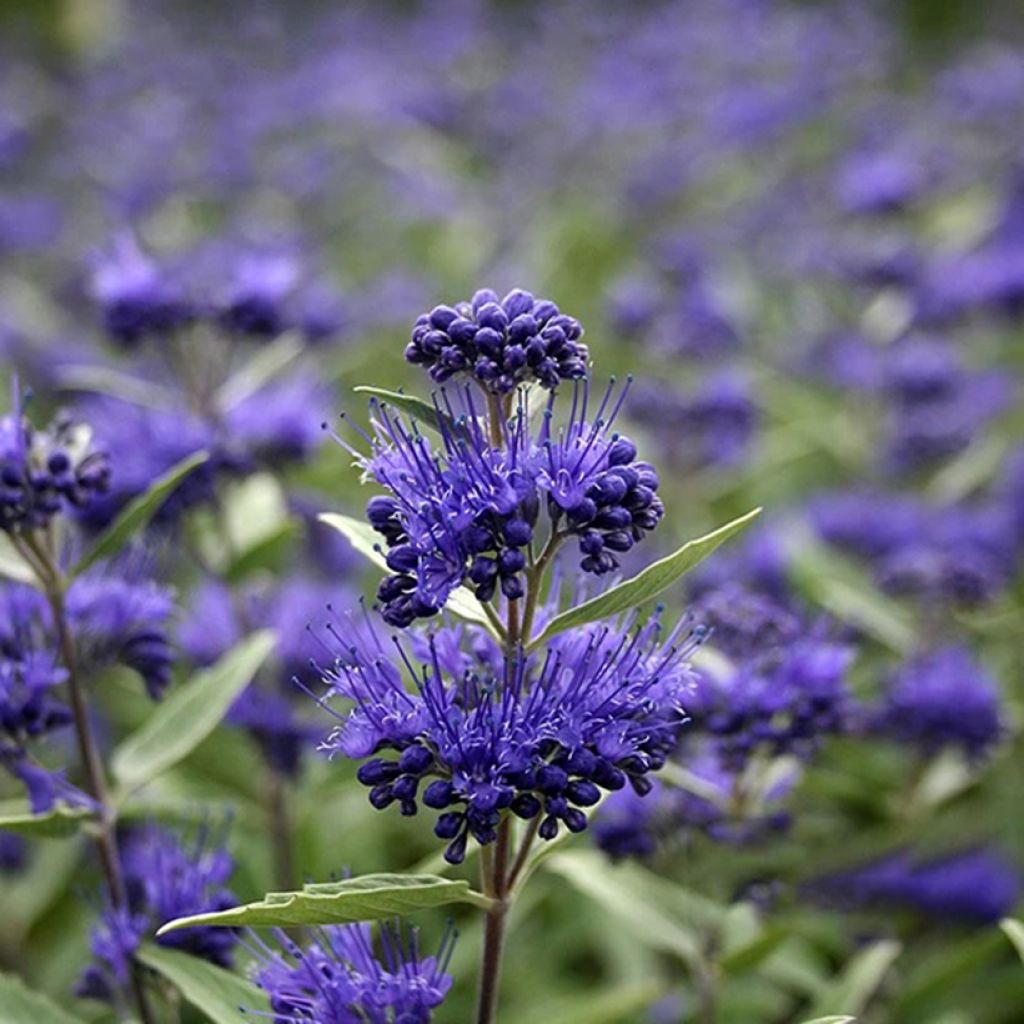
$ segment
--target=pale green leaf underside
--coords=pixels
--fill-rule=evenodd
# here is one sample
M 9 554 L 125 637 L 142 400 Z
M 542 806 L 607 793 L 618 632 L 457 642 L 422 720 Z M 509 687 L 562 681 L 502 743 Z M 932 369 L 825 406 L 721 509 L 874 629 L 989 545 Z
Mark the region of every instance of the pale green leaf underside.
M 378 399 L 383 403 L 394 407 L 406 413 L 422 425 L 439 432 L 443 426 L 450 432 L 455 431 L 455 424 L 446 414 L 442 413 L 429 402 L 403 393 L 372 386 L 356 386 L 353 391 L 360 394 L 366 394 Z
M 137 954 L 141 962 L 172 983 L 179 991 L 184 999 L 201 1012 L 214 1024 L 238 1024 L 243 1021 L 257 1019 L 253 1014 L 266 1014 L 270 1009 L 269 1002 L 261 990 L 245 979 L 207 961 L 176 949 L 165 948 L 153 943 L 144 943 Z
M 902 950 L 901 943 L 885 939 L 865 948 L 853 957 L 838 977 L 832 981 L 820 995 L 813 1010 L 816 1017 L 826 1016 L 833 1011 L 855 1015 L 861 1013 L 881 985 L 886 975 Z
M 41 814 L 33 814 L 26 801 L 20 800 L 0 801 L 0 830 L 9 831 L 40 838 L 64 838 L 75 833 L 83 822 L 92 816 L 85 808 L 59 805 L 48 812 Z
M 471 889 L 468 881 L 447 879 L 434 875 L 371 874 L 333 883 L 309 884 L 300 891 L 267 894 L 263 900 L 219 912 L 193 915 L 177 919 L 164 925 L 157 934 L 198 925 L 287 927 L 341 924 L 391 918 L 450 903 L 468 903 L 485 910 L 492 903 L 486 896 Z
M 320 521 L 337 530 L 348 539 L 353 548 L 385 572 L 390 572 L 380 548 L 380 537 L 368 523 L 339 513 L 323 513 L 318 516 Z M 479 601 L 466 589 L 460 588 L 451 595 L 446 604 L 446 609 L 460 618 L 494 631 Z
M 1004 933 L 1009 939 L 1014 946 L 1023 963 L 1024 961 L 1024 924 L 1019 920 L 1012 918 L 1004 918 L 1000 923 L 1000 927 Z
M 142 785 L 185 757 L 216 728 L 237 696 L 244 690 L 275 646 L 276 636 L 272 631 L 264 630 L 251 635 L 225 654 L 213 665 L 199 672 L 188 682 L 175 689 L 138 731 L 124 741 L 115 751 L 112 758 L 113 773 L 122 786 L 129 789 Z
M 0 577 L 16 582 L 38 587 L 39 583 L 34 572 L 21 556 L 7 535 L 0 533 Z
M 145 528 L 160 508 L 185 477 L 197 467 L 208 460 L 209 454 L 201 450 L 185 458 L 160 477 L 142 494 L 131 501 L 112 524 L 74 568 L 71 573 L 72 577 L 78 576 L 99 561 L 113 556 L 138 532 Z
M 630 579 L 618 584 L 601 594 L 555 616 L 529 645 L 530 649 L 534 649 L 563 631 L 627 611 L 661 594 L 683 575 L 702 561 L 722 544 L 750 524 L 762 511 L 758 508 L 708 534 L 688 542 L 673 553 L 655 562 Z
M 30 990 L 16 975 L 0 973 L 0 1019 L 5 1024 L 82 1024 L 82 1019 L 64 1010 L 43 994 Z

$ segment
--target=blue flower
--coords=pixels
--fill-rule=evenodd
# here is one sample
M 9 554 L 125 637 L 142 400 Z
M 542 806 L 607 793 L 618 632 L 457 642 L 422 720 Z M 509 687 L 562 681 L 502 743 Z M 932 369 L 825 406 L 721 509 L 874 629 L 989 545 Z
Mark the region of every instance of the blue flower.
M 417 318 L 405 356 L 408 361 L 426 368 L 433 382 L 442 383 L 459 374 L 469 375 L 488 392 L 497 395 L 509 394 L 521 383 L 535 381 L 553 391 L 561 381 L 581 379 L 587 375 L 588 349 L 580 340 L 584 331 L 577 320 L 561 313 L 553 301 L 536 299 L 528 292 L 516 288 L 501 299 L 489 288 L 475 293 L 471 301 L 458 303 L 455 307 L 439 306 Z
M 92 284 L 93 295 L 100 307 L 108 334 L 125 348 L 135 347 L 148 337 L 162 338 L 188 324 L 198 313 L 180 285 L 143 253 L 129 232 L 115 238 L 108 253 L 95 266 Z
M 261 252 L 254 251 L 239 256 L 226 294 L 217 304 L 216 315 L 219 323 L 226 331 L 243 336 L 265 339 L 275 337 L 290 326 L 286 314 L 286 301 L 298 283 L 299 269 L 297 262 L 286 253 L 269 251 Z
M 170 682 L 175 656 L 168 637 L 169 621 L 175 606 L 171 590 L 144 578 L 133 578 L 134 574 L 116 575 L 108 571 L 102 574 L 91 574 L 78 578 L 68 591 L 66 605 L 68 620 L 75 635 L 80 657 L 91 667 L 114 663 L 122 664 L 140 674 L 150 698 L 158 701 Z
M 380 810 L 396 802 L 405 815 L 416 814 L 419 801 L 440 812 L 434 833 L 449 843 L 444 856 L 454 864 L 462 861 L 470 835 L 483 845 L 494 840 L 501 815 L 508 810 L 525 820 L 540 817 L 539 835 L 551 840 L 563 825 L 574 833 L 587 827 L 583 809 L 599 801 L 601 790 L 619 790 L 628 782 L 640 793 L 650 789 L 649 773 L 662 767 L 686 718 L 682 705 L 692 680 L 684 659 L 702 634 L 685 635 L 683 622 L 663 638 L 658 616 L 639 627 L 635 615 L 617 626 L 593 626 L 553 639 L 544 658 L 506 657 L 481 636 L 482 657 L 467 658 L 435 636 L 426 641 L 429 658 L 414 665 L 405 654 L 397 665 L 377 639 L 365 636 L 361 644 L 339 645 L 334 663 L 324 672 L 330 693 L 352 702 L 324 748 L 359 760 L 391 750 L 396 757 L 374 757 L 359 767 L 358 779 L 370 789 L 370 802 Z M 413 690 L 403 681 L 402 667 L 412 676 Z
M 436 956 L 423 958 L 419 955 L 417 933 L 413 930 L 404 941 L 398 926 L 383 925 L 380 933 L 381 957 L 375 955 L 369 924 L 356 924 L 322 928 L 305 948 L 300 948 L 283 933 L 276 933 L 282 952 L 277 952 L 261 944 L 253 979 L 268 995 L 276 1024 L 427 1024 L 451 987 L 452 979 L 447 970 L 456 936 L 451 931 L 445 936 Z
M 493 448 L 468 392 L 465 397 L 467 412 L 442 432 L 442 448 L 437 453 L 419 431 L 381 405 L 373 405 L 371 456 L 353 453 L 368 472 L 392 494 L 371 499 L 366 513 L 372 526 L 388 542 L 387 563 L 392 572 L 377 589 L 385 619 L 392 625 L 407 626 L 415 619 L 436 614 L 457 587 L 467 584 L 481 601 L 489 601 L 499 589 L 509 601 L 524 595 L 524 578 L 544 498 L 548 515 L 548 538 L 557 544 L 568 537 L 577 537 L 583 571 L 600 575 L 619 568 L 618 557 L 659 524 L 665 510 L 657 494 L 660 479 L 651 465 L 638 459 L 634 442 L 610 429 L 623 397 L 609 410 L 613 389 L 609 388 L 592 421 L 588 419 L 588 385 L 576 390 L 568 423 L 555 431 L 550 403 L 536 438 L 527 432 L 528 410 L 525 401 L 504 429 L 504 447 Z
M 85 509 L 109 488 L 111 472 L 107 453 L 91 446 L 89 429 L 73 421 L 68 414 L 59 414 L 45 431 L 35 429 L 22 414 L 20 391 L 14 381 L 14 410 L 0 418 L 0 531 L 11 533 L 31 531 L 45 526 L 63 509 Z
M 981 847 L 925 861 L 914 858 L 906 851 L 900 851 L 862 867 L 816 879 L 805 888 L 811 898 L 845 909 L 876 908 L 909 908 L 939 920 L 977 924 L 992 924 L 1012 912 L 1021 892 L 1021 875 L 1019 870 L 994 851 Z
M 993 679 L 976 661 L 967 649 L 959 646 L 951 646 L 913 657 L 886 681 L 880 703 L 869 715 L 868 727 L 874 732 L 905 744 L 913 744 L 929 755 L 949 746 L 959 747 L 970 757 L 981 757 L 1003 736 L 1004 728 L 999 691 Z
M 219 843 L 207 844 L 211 837 L 203 827 L 188 847 L 170 833 L 151 824 L 128 833 L 119 844 L 128 903 L 122 908 L 106 907 L 93 931 L 92 947 L 95 962 L 84 971 L 77 990 L 81 996 L 111 1001 L 125 988 L 131 959 L 144 938 L 151 937 L 158 927 L 172 919 L 194 913 L 215 912 L 235 905 L 238 901 L 226 885 L 234 867 L 232 859 Z M 154 940 L 162 946 L 179 949 L 223 967 L 229 967 L 238 938 L 234 928 L 196 927 L 175 931 Z

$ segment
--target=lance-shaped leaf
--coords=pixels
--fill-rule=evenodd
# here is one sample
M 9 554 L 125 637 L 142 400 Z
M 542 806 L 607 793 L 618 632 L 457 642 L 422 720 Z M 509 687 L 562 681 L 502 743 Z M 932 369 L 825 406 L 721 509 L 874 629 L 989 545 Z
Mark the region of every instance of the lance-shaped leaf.
M 867 947 L 855 955 L 837 978 L 833 980 L 819 996 L 813 1011 L 817 1017 L 826 1016 L 833 1010 L 855 1014 L 861 1013 L 882 983 L 891 966 L 900 954 L 902 948 L 899 942 L 884 939 Z
M 190 954 L 175 949 L 162 947 L 153 943 L 145 943 L 140 948 L 137 955 L 140 961 L 173 984 L 185 1000 L 201 1012 L 212 1024 L 237 1024 L 247 1018 L 243 1014 L 255 1017 L 269 1016 L 270 1005 L 266 996 L 259 988 L 240 976 Z
M 38 587 L 39 583 L 35 573 L 23 558 L 7 535 L 0 533 L 0 577 L 16 582 Z
M 87 808 L 58 805 L 45 813 L 33 814 L 25 800 L 0 801 L 0 831 L 8 831 L 39 838 L 64 838 L 75 833 L 83 822 L 93 816 Z
M 653 563 L 634 577 L 616 585 L 599 595 L 555 616 L 529 645 L 529 649 L 534 649 L 565 630 L 574 628 L 627 611 L 659 595 L 707 557 L 723 543 L 748 526 L 760 513 L 762 509 L 758 508 L 708 534 L 688 542 L 673 553 Z
M 178 486 L 193 470 L 208 460 L 209 454 L 201 450 L 185 458 L 160 477 L 142 494 L 131 501 L 107 530 L 71 571 L 72 577 L 78 576 L 97 562 L 112 557 L 138 532 L 146 527 L 155 514 Z
M 832 1015 L 834 1016 L 819 1017 L 803 1023 L 805 1024 L 854 1024 L 856 1018 L 844 1015 Z
M 455 422 L 446 414 L 437 409 L 432 403 L 406 394 L 372 386 L 356 386 L 353 391 L 360 394 L 367 394 L 380 400 L 381 402 L 399 409 L 415 419 L 420 424 L 438 432 L 446 430 L 452 433 L 458 431 Z
M 246 687 L 275 646 L 276 637 L 273 631 L 265 630 L 252 634 L 225 654 L 209 668 L 200 671 L 188 682 L 177 688 L 136 733 L 130 736 L 113 752 L 112 765 L 114 775 L 124 789 L 134 789 L 152 779 L 185 757 L 216 728 L 235 699 Z
M 334 513 L 323 513 L 318 516 L 320 521 L 342 533 L 349 541 L 353 548 L 386 573 L 391 572 L 380 549 L 380 537 L 368 523 L 342 514 Z M 445 606 L 448 611 L 462 619 L 484 627 L 493 633 L 493 627 L 480 603 L 473 594 L 464 588 L 458 588 L 449 598 Z
M 75 1016 L 64 1010 L 43 994 L 27 988 L 19 977 L 11 974 L 0 973 L 0 1019 L 6 1024 L 83 1024 L 82 1018 Z
M 493 904 L 488 897 L 471 889 L 468 881 L 447 879 L 433 875 L 369 874 L 334 883 L 310 884 L 299 891 L 268 893 L 263 900 L 222 911 L 187 916 L 167 923 L 158 931 L 158 935 L 177 929 L 203 925 L 250 927 L 260 926 L 279 927 L 327 925 L 392 918 L 451 903 L 467 903 L 486 910 Z
M 1000 927 L 1004 933 L 1014 946 L 1023 963 L 1024 961 L 1024 924 L 1019 920 L 1012 918 L 1004 918 L 1000 923 Z
M 217 407 L 222 411 L 228 411 L 256 393 L 267 384 L 276 379 L 281 372 L 303 352 L 304 345 L 297 331 L 283 336 L 270 345 L 263 347 L 219 388 L 216 397 Z

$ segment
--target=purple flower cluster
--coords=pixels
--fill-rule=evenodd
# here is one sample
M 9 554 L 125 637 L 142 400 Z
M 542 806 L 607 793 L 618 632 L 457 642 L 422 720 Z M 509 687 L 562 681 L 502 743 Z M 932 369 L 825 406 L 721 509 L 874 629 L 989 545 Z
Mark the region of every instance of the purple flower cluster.
M 49 606 L 38 590 L 18 584 L 0 585 L 0 710 L 0 763 L 25 784 L 34 812 L 48 811 L 59 797 L 78 804 L 85 799 L 63 780 L 63 773 L 46 770 L 33 761 L 31 745 L 71 722 L 71 714 L 59 689 L 68 675 L 57 659 L 58 643 Z M 169 620 L 174 609 L 171 592 L 147 580 L 109 573 L 91 573 L 78 578 L 67 591 L 65 609 L 78 651 L 80 671 L 88 675 L 113 663 L 125 665 L 141 677 L 151 698 L 158 699 L 169 684 L 174 657 L 168 638 Z
M 420 957 L 417 932 L 413 931 L 404 940 L 398 926 L 383 925 L 380 932 L 381 957 L 375 955 L 369 924 L 323 927 L 305 948 L 301 948 L 281 932 L 277 936 L 282 952 L 263 946 L 257 950 L 258 963 L 254 970 L 254 980 L 268 995 L 275 1024 L 428 1024 L 450 989 L 453 980 L 447 972 L 455 940 L 455 932 L 447 933 L 435 957 Z
M 107 453 L 91 448 L 89 430 L 78 424 L 67 414 L 60 414 L 45 431 L 36 429 L 22 416 L 20 397 L 16 381 L 14 411 L 0 418 L 0 530 L 11 533 L 31 531 L 45 526 L 64 508 L 82 509 L 109 489 L 111 472 Z
M 85 969 L 76 990 L 79 996 L 113 1002 L 127 987 L 131 960 L 140 943 L 165 922 L 188 914 L 219 911 L 237 904 L 235 896 L 226 886 L 233 869 L 233 860 L 219 842 L 211 842 L 206 828 L 200 829 L 192 842 L 185 846 L 177 837 L 151 824 L 128 833 L 119 844 L 128 902 L 124 908 L 106 907 L 94 928 L 92 942 L 94 962 Z M 222 967 L 230 967 L 238 936 L 232 928 L 196 927 L 170 932 L 156 939 L 157 944 L 183 951 Z
M 584 331 L 577 320 L 561 313 L 557 305 L 516 288 L 501 299 L 490 288 L 477 291 L 469 302 L 458 303 L 455 307 L 439 306 L 417 319 L 405 355 L 408 362 L 425 367 L 434 382 L 443 383 L 458 374 L 467 374 L 489 393 L 504 396 L 523 383 L 534 381 L 553 391 L 562 381 L 583 379 L 588 373 L 588 348 L 580 340 Z
M 414 424 L 409 426 L 383 406 L 375 406 L 371 456 L 356 456 L 377 481 L 389 488 L 393 495 L 371 499 L 367 512 L 371 524 L 388 542 L 387 563 L 393 574 L 382 581 L 378 593 L 386 621 L 399 627 L 436 613 L 459 585 L 468 584 L 481 601 L 489 601 L 498 589 L 511 601 L 524 595 L 524 575 L 545 497 L 551 537 L 577 537 L 583 571 L 601 576 L 619 567 L 617 555 L 630 549 L 660 522 L 665 510 L 657 493 L 659 477 L 651 465 L 637 459 L 637 448 L 627 437 L 609 431 L 622 398 L 608 416 L 611 388 L 590 421 L 588 417 L 588 390 L 585 384 L 575 393 L 568 424 L 556 432 L 550 405 L 536 438 L 528 434 L 525 402 L 504 430 L 504 446 L 493 447 L 468 395 L 469 414 L 443 430 L 440 458 Z
M 271 589 L 250 585 L 234 595 L 226 586 L 210 582 L 199 587 L 193 594 L 190 612 L 181 624 L 178 639 L 185 654 L 197 665 L 210 665 L 243 638 L 246 629 L 273 628 L 279 637 L 273 670 L 253 681 L 228 710 L 227 723 L 246 730 L 258 744 L 268 762 L 284 775 L 295 776 L 301 767 L 304 752 L 312 748 L 321 730 L 303 715 L 308 703 L 295 684 L 309 689 L 321 678 L 309 663 L 309 625 L 323 621 L 332 602 L 344 603 L 350 595 L 345 588 L 296 575 L 285 579 Z
M 1005 730 L 999 692 L 994 680 L 964 646 L 951 646 L 917 656 L 907 662 L 885 682 L 880 704 L 868 714 L 868 729 L 875 733 L 918 748 L 925 754 L 934 754 L 947 747 L 960 747 L 968 757 L 980 758 L 999 741 Z
M 962 922 L 974 925 L 994 923 L 1013 911 L 1021 892 L 1021 871 L 997 853 L 984 847 L 923 861 L 902 850 L 862 867 L 817 879 L 805 888 L 812 899 L 848 910 L 893 907 L 907 908 L 943 922 Z
M 628 783 L 640 794 L 650 789 L 649 773 L 661 767 L 676 743 L 685 715 L 682 704 L 692 683 L 683 659 L 702 634 L 684 635 L 682 624 L 663 638 L 657 617 L 640 627 L 635 617 L 617 626 L 594 626 L 554 639 L 542 660 L 520 654 L 505 657 L 493 642 L 479 635 L 474 654 L 465 653 L 444 630 L 429 639 L 417 665 L 402 656 L 417 690 L 408 692 L 400 668 L 372 636 L 361 645 L 339 645 L 335 662 L 324 674 L 333 694 L 353 702 L 324 746 L 357 760 L 389 750 L 397 757 L 373 757 L 359 768 L 358 779 L 370 789 L 370 802 L 379 809 L 397 803 L 404 815 L 416 814 L 419 801 L 440 812 L 434 832 L 449 843 L 444 856 L 455 864 L 463 859 L 470 834 L 482 845 L 494 841 L 501 814 L 507 809 L 525 820 L 540 817 L 539 836 L 552 840 L 562 825 L 576 833 L 588 826 L 583 809 L 597 803 L 603 790 L 620 790 Z
M 963 606 L 977 606 L 991 601 L 1008 583 L 1014 562 L 1016 542 L 1010 510 L 999 503 L 986 502 L 943 505 L 928 504 L 914 496 L 871 491 L 852 491 L 815 498 L 809 508 L 811 523 L 824 540 L 849 553 L 868 560 L 881 587 L 890 593 Z

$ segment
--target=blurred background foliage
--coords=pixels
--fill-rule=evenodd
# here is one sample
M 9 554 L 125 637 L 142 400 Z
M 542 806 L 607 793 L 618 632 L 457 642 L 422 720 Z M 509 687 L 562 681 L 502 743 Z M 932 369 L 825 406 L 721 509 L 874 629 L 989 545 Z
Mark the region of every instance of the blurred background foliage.
M 789 1022 L 840 1011 L 877 1024 L 1012 1024 L 1024 1020 L 1024 970 L 993 918 L 1014 912 L 1024 851 L 1021 805 L 1022 475 L 1012 462 L 1024 425 L 1020 402 L 1024 229 L 1024 52 L 1016 3 L 910 0 L 887 3 L 596 3 L 288 4 L 75 0 L 3 0 L 0 20 L 0 351 L 36 392 L 37 409 L 90 402 L 81 367 L 100 390 L 123 391 L 121 375 L 160 385 L 166 369 L 106 342 L 89 282 L 115 234 L 130 227 L 146 250 L 203 283 L 254 247 L 275 246 L 333 300 L 328 344 L 305 340 L 300 360 L 327 387 L 314 421 L 362 406 L 350 389 L 359 383 L 426 393 L 426 382 L 401 357 L 415 315 L 486 285 L 530 287 L 585 323 L 598 377 L 636 375 L 640 402 L 626 412 L 644 454 L 661 467 L 668 517 L 655 545 L 660 552 L 758 504 L 785 543 L 793 592 L 846 630 L 857 656 L 848 678 L 854 702 L 873 708 L 890 673 L 922 648 L 961 643 L 998 681 L 1002 736 L 978 759 L 851 731 L 824 741 L 788 796 L 786 829 L 752 844 L 725 843 L 683 822 L 646 857 L 612 861 L 583 836 L 559 849 L 516 909 L 506 971 L 506 1022 Z M 334 556 L 298 504 L 359 514 L 366 497 L 342 450 L 317 443 L 296 460 L 217 485 L 237 552 L 224 569 L 238 589 L 263 587 L 300 565 L 348 602 L 377 582 L 354 557 Z M 954 511 L 934 549 L 955 551 L 977 506 L 1013 520 L 982 599 L 957 603 L 885 587 L 876 560 L 838 552 L 809 510 L 820 496 L 842 490 L 886 495 L 860 505 L 859 527 L 885 526 L 899 494 Z M 32 843 L 0 878 L 0 962 L 88 1020 L 110 1019 L 104 1007 L 71 999 L 95 909 L 80 838 Z M 226 725 L 144 793 L 128 814 L 180 821 L 230 816 L 235 892 L 245 901 L 276 887 L 264 759 L 249 733 Z M 299 872 L 308 879 L 424 865 L 438 852 L 428 821 L 372 811 L 349 763 L 310 756 L 287 792 Z M 907 849 L 920 862 L 978 848 L 998 852 L 1001 868 L 938 886 L 985 906 L 855 899 L 863 886 L 848 880 L 838 901 L 810 899 L 807 884 Z M 965 398 L 931 410 L 926 425 L 901 421 L 888 355 L 923 337 L 927 346 L 907 361 L 948 358 Z M 127 734 L 151 712 L 137 685 L 117 668 L 95 687 L 110 736 Z M 181 537 L 153 536 L 150 555 L 173 574 L 183 623 L 195 616 L 204 570 L 180 556 Z M 438 1019 L 468 1020 L 480 923 L 460 913 L 454 990 Z M 188 522 L 189 543 L 216 563 L 226 539 L 199 508 Z M 963 553 L 965 572 L 978 569 L 988 541 Z M 425 945 L 442 932 L 442 915 L 424 916 Z M 668 383 L 661 407 L 639 385 Z M 974 381 L 995 376 L 1003 387 L 976 395 Z M 668 602 L 681 610 L 697 596 L 680 588 Z

